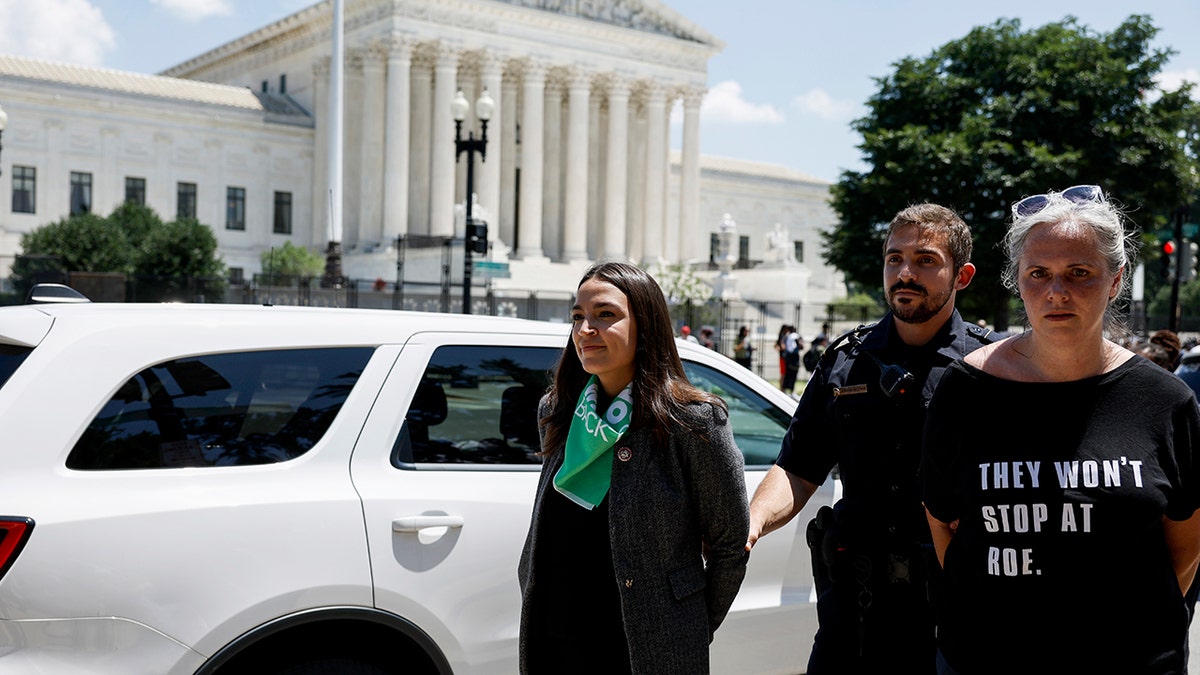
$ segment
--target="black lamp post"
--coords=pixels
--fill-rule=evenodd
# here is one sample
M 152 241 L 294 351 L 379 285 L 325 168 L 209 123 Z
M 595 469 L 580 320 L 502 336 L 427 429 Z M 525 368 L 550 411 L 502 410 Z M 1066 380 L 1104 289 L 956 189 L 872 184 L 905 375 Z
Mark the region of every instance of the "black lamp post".
M 460 89 L 451 104 L 451 110 L 455 123 L 456 164 L 464 151 L 468 157 L 466 181 L 465 228 L 464 239 L 463 314 L 471 314 L 471 291 L 472 253 L 487 253 L 487 223 L 476 223 L 472 214 L 474 190 L 474 154 L 478 151 L 481 161 L 486 161 L 487 124 L 494 110 L 494 102 L 485 87 L 475 106 L 476 117 L 481 123 L 480 139 L 475 139 L 473 131 L 469 131 L 465 141 L 461 134 L 463 122 L 471 107 Z
M 2 137 L 2 134 L 6 126 L 8 117 L 7 113 L 0 106 L 0 137 Z M 2 174 L 2 168 L 0 168 L 0 174 Z M 0 150 L 2 150 L 2 145 L 0 145 Z

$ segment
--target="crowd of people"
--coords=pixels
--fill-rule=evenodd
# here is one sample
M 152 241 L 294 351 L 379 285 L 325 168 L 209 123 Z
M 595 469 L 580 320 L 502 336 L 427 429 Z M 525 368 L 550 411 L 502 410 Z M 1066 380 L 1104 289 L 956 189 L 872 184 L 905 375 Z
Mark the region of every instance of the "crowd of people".
M 1139 242 L 1120 207 L 1099 186 L 1082 185 L 1023 198 L 1011 206 L 1004 269 L 985 271 L 1020 299 L 1025 329 L 1001 336 L 960 316 L 955 298 L 984 273 L 974 266 L 972 232 L 957 212 L 935 203 L 915 204 L 895 214 L 880 251 L 887 312 L 881 320 L 835 337 L 821 333 L 807 347 L 793 325 L 782 325 L 776 343 L 781 388 L 791 393 L 802 368 L 810 372 L 775 462 L 749 499 L 743 481 L 743 467 L 723 400 L 692 387 L 682 369 L 662 292 L 651 277 L 628 263 L 598 262 L 579 281 L 570 339 L 539 411 L 544 464 L 519 574 L 523 597 L 520 644 L 522 673 L 578 672 L 584 658 L 591 673 L 707 673 L 708 646 L 735 598 L 755 543 L 794 519 L 836 468 L 841 496 L 808 523 L 819 622 L 806 671 L 809 675 L 895 672 L 964 675 L 1003 673 L 1185 673 L 1200 558 L 1200 413 L 1194 381 L 1200 380 L 1200 349 L 1162 330 L 1143 342 L 1130 340 L 1118 310 L 1128 293 Z M 754 346 L 744 325 L 733 347 L 734 357 L 749 368 Z M 683 570 L 693 579 L 682 593 L 676 581 Z

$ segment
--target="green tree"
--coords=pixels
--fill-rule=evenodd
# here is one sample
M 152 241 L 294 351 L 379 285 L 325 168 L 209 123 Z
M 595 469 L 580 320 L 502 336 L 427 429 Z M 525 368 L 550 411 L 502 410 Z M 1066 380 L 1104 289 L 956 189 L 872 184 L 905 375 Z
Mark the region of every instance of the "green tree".
M 182 219 L 163 224 L 151 231 L 139 245 L 135 273 L 144 275 L 210 277 L 224 277 L 227 269 L 217 254 L 218 243 L 211 228 L 193 219 Z
M 127 203 L 118 207 L 107 217 L 90 214 L 78 214 L 35 229 L 21 237 L 22 253 L 13 265 L 13 281 L 17 292 L 26 293 L 39 266 L 45 268 L 45 256 L 57 256 L 64 272 L 115 272 L 138 276 L 150 290 L 138 294 L 139 299 L 178 299 L 199 295 L 223 299 L 226 270 L 217 253 L 217 241 L 211 228 L 193 220 L 175 221 L 165 224 L 150 207 Z
M 1006 229 L 1010 205 L 1021 197 L 1080 184 L 1099 184 L 1123 205 L 1143 232 L 1161 228 L 1177 205 L 1191 201 L 1199 185 L 1196 132 L 1200 106 L 1189 97 L 1193 84 L 1163 93 L 1153 79 L 1173 52 L 1149 48 L 1157 31 L 1148 16 L 1133 15 L 1109 34 L 1094 34 L 1071 18 L 1023 32 L 1018 20 L 1000 20 L 939 48 L 923 59 L 907 58 L 894 64 L 894 73 L 876 80 L 879 89 L 868 102 L 868 113 L 852 125 L 864 137 L 860 147 L 871 170 L 861 173 L 846 171 L 832 190 L 832 205 L 841 222 L 823 235 L 826 262 L 845 272 L 849 281 L 880 292 L 879 259 L 887 224 L 895 213 L 913 202 L 932 201 L 955 209 L 974 230 L 977 279 L 959 299 L 965 313 L 991 318 L 1000 330 L 1009 326 L 1010 293 L 996 282 L 1005 259 L 999 244 Z
M 881 317 L 884 312 L 884 307 L 878 299 L 867 293 L 856 293 L 841 300 L 831 303 L 828 307 L 830 319 L 838 321 L 853 321 L 861 323 L 866 323 Z
M 139 242 L 144 242 L 152 233 L 163 226 L 163 222 L 161 218 L 151 207 L 130 202 L 124 202 L 115 209 L 107 218 L 109 222 L 121 228 L 136 247 Z
M 16 296 L 25 298 L 33 284 L 45 279 L 44 274 L 53 270 L 63 273 L 74 271 L 91 272 L 115 272 L 128 273 L 132 271 L 135 250 L 124 230 L 95 214 L 85 213 L 66 218 L 35 229 L 22 235 L 20 240 L 21 252 L 13 262 L 11 278 Z
M 103 272 L 115 272 L 128 273 L 133 271 L 135 250 L 125 231 L 106 219 L 90 213 L 85 213 L 69 217 L 35 229 L 21 236 L 22 255 L 58 255 L 67 271 Z
M 260 254 L 260 259 L 264 275 L 276 279 L 288 279 L 318 276 L 324 273 L 325 267 L 325 258 L 304 247 L 295 246 L 289 241 L 285 241 L 281 247 L 274 247 Z
M 207 299 L 221 300 L 224 296 L 227 269 L 217 253 L 218 243 L 211 228 L 193 219 L 181 219 L 163 224 L 150 230 L 138 246 L 135 270 L 141 289 L 138 295 L 139 300 L 177 300 L 201 296 Z

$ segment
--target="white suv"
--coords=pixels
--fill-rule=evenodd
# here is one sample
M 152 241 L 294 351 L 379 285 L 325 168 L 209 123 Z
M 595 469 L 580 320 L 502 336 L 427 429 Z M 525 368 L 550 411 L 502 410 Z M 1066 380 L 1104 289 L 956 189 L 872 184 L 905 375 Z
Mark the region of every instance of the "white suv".
M 538 474 L 535 406 L 569 332 L 566 324 L 502 318 L 393 311 L 246 306 L 77 303 L 0 307 L 0 671 L 9 675 L 303 673 L 514 673 L 520 600 L 516 570 Z M 809 556 L 801 524 L 833 496 L 824 491 L 789 528 L 766 537 L 753 550 L 745 583 L 713 646 L 714 673 L 802 672 L 816 624 Z M 746 456 L 748 489 L 753 492 L 775 455 L 795 402 L 733 361 L 693 344 L 678 343 L 691 381 L 726 398 L 736 438 Z

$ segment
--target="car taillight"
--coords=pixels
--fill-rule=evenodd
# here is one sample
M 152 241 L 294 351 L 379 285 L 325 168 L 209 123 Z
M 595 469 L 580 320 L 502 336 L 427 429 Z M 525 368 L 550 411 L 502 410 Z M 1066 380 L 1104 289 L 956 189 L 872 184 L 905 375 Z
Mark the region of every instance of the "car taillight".
M 34 526 L 34 521 L 29 518 L 0 516 L 0 579 L 4 576 L 13 563 L 28 540 Z

